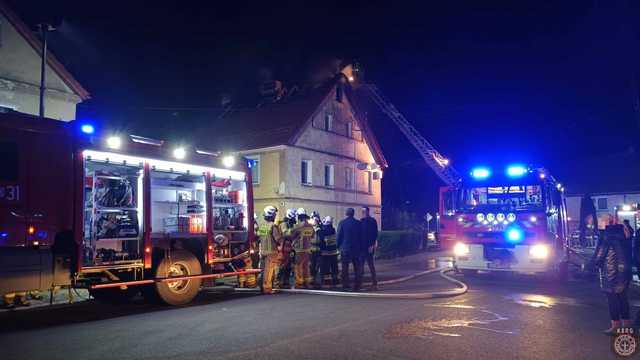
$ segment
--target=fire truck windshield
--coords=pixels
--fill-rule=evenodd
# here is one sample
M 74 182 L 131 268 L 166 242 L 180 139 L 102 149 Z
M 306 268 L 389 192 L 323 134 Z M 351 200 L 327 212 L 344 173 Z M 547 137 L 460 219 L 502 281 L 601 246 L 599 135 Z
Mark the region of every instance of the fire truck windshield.
M 539 208 L 543 206 L 541 187 L 540 185 L 508 185 L 506 186 L 494 186 L 465 188 L 461 189 L 461 199 L 460 203 L 464 209 L 470 210 L 491 207 L 498 207 L 502 209 L 517 210 L 529 210 Z

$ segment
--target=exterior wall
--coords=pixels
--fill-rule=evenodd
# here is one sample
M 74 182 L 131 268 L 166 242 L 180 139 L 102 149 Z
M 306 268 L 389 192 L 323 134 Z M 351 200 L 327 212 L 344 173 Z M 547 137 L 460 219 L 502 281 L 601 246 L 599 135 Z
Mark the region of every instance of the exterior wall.
M 346 136 L 347 121 L 355 121 L 345 96 L 342 103 L 335 101 L 335 93 L 331 93 L 329 100 L 316 112 L 311 123 L 304 129 L 293 146 L 279 146 L 275 149 L 262 150 L 258 149 L 241 152 L 247 157 L 260 156 L 260 184 L 254 184 L 254 200 L 258 221 L 262 223 L 262 209 L 268 205 L 276 206 L 279 211 L 279 217 L 284 217 L 286 209 L 303 207 L 307 212 L 318 211 L 321 216 L 333 216 L 336 226 L 343 217 L 347 208 L 352 207 L 356 209 L 356 219 L 361 216 L 360 206 L 370 206 L 370 214 L 381 224 L 381 179 L 372 180 L 372 192 L 368 191 L 368 171 L 358 170 L 356 166 L 359 163 L 374 164 L 374 159 L 372 153 L 362 137 L 356 123 L 353 123 L 353 134 L 356 139 Z M 301 160 L 312 160 L 312 184 L 308 185 L 301 182 Z M 334 164 L 334 186 L 324 186 L 324 164 Z M 334 132 L 323 131 L 324 118 L 328 112 L 334 116 Z M 348 189 L 346 182 L 345 168 L 351 168 L 353 172 L 352 187 Z
M 592 195 L 598 219 L 598 224 L 601 229 L 605 225 L 609 215 L 614 216 L 616 209 L 619 210 L 622 205 L 636 204 L 640 203 L 640 193 L 632 193 L 630 194 L 614 194 Z M 574 221 L 579 222 L 580 206 L 582 196 L 575 195 L 577 196 L 568 196 L 566 197 L 568 216 Z M 598 199 L 602 198 L 607 198 L 607 209 L 598 209 Z M 640 227 L 640 223 L 636 222 L 636 226 Z M 630 217 L 624 216 L 625 220 Z M 634 221 L 630 222 L 634 225 Z
M 8 107 L 20 112 L 37 115 L 39 111 L 39 93 L 41 57 L 13 27 L 6 18 L 0 15 L 0 106 Z M 51 118 L 68 121 L 75 119 L 76 104 L 80 102 L 80 99 L 48 65 L 46 71 L 45 116 Z

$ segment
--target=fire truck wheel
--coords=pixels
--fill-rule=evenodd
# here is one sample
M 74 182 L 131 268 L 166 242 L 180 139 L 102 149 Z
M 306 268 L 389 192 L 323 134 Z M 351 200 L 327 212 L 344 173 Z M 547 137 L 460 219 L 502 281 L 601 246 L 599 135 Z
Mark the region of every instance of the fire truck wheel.
M 118 288 L 94 289 L 90 290 L 90 295 L 96 300 L 102 303 L 113 304 L 124 304 L 129 302 L 139 293 L 139 289 L 132 287 L 122 290 Z
M 159 299 L 166 304 L 176 306 L 188 304 L 196 297 L 200 289 L 202 279 L 189 279 L 187 280 L 180 280 L 169 282 L 157 282 L 155 285 L 155 291 Z M 156 270 L 156 278 L 172 277 L 202 274 L 201 264 L 191 252 L 181 250 L 172 252 L 171 257 L 166 257 L 161 261 Z

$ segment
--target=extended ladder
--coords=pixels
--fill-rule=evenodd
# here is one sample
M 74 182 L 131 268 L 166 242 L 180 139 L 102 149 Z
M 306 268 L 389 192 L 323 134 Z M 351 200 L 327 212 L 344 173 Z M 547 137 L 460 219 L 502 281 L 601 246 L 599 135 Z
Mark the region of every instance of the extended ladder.
M 389 116 L 420 154 L 425 161 L 442 180 L 448 185 L 454 186 L 459 183 L 460 177 L 458 173 L 450 164 L 449 160 L 438 152 L 406 119 L 396 108 L 391 102 L 386 99 L 378 88 L 373 84 L 361 84 L 359 87 L 367 92 L 371 98 L 380 108 L 385 114 Z

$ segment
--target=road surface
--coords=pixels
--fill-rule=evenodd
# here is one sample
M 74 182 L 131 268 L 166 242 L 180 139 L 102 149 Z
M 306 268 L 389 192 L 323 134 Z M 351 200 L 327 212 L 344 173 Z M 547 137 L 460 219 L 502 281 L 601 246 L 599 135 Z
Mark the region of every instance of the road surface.
M 610 340 L 600 332 L 608 325 L 605 300 L 594 281 L 572 281 L 561 287 L 526 277 L 478 276 L 464 279 L 470 289 L 467 294 L 454 298 L 426 300 L 399 300 L 365 299 L 290 294 L 268 295 L 204 293 L 192 306 L 173 308 L 136 303 L 118 307 L 103 305 L 90 301 L 71 305 L 0 313 L 0 346 L 4 359 L 257 359 L 613 359 Z M 386 287 L 385 291 L 412 292 L 446 288 L 450 285 L 434 274 L 400 284 Z M 424 269 L 424 259 L 405 261 L 397 260 L 383 266 L 383 276 L 390 277 Z

